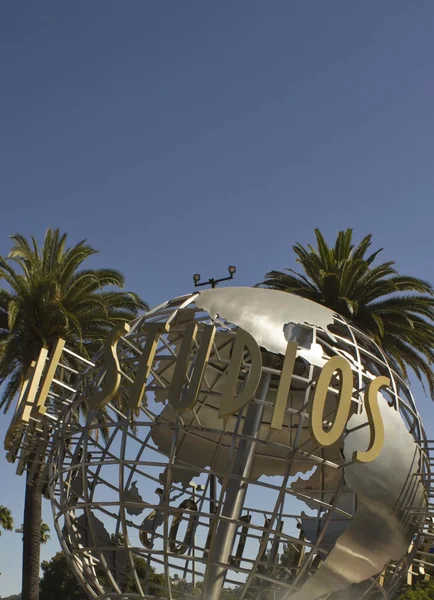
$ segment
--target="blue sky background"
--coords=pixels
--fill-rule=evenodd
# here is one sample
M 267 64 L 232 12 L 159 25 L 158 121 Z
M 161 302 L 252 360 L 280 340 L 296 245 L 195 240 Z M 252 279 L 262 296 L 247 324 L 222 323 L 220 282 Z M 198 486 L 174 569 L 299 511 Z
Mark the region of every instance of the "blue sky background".
M 338 229 L 352 226 L 358 238 L 371 231 L 375 245 L 385 247 L 384 258 L 396 260 L 399 270 L 433 281 L 432 265 L 434 122 L 434 5 L 430 0 L 368 2 L 288 0 L 221 2 L 86 1 L 2 2 L 0 8 L 0 202 L 0 255 L 9 252 L 9 235 L 16 231 L 41 238 L 49 225 L 68 232 L 71 243 L 85 238 L 101 252 L 92 264 L 119 268 L 126 274 L 128 287 L 140 293 L 151 305 L 192 289 L 191 275 L 198 270 L 204 277 L 225 275 L 228 263 L 236 264 L 238 285 L 254 285 L 270 269 L 294 266 L 293 242 L 311 243 L 316 225 L 332 240 Z M 0 539 L 0 595 L 20 590 L 21 535 L 4 533 Z M 0 503 L 11 506 L 18 525 L 21 521 L 23 483 L 5 461 L 0 461 Z M 417 386 L 413 387 L 428 427 L 434 434 L 432 406 Z M 58 547 L 54 541 L 43 549 L 44 558 L 51 556 Z M 0 422 L 0 438 L 8 419 Z

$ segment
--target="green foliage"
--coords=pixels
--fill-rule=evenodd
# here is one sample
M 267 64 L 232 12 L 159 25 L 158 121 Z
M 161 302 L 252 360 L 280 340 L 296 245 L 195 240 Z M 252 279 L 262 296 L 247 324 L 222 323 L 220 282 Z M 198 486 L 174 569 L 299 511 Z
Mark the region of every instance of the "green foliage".
M 40 530 L 40 542 L 41 544 L 45 544 L 47 542 L 51 539 L 50 530 L 49 526 L 45 523 L 46 522 L 41 521 Z M 24 525 L 21 525 L 21 528 L 24 528 Z
M 145 304 L 136 294 L 123 291 L 124 279 L 121 273 L 112 269 L 82 269 L 83 263 L 97 252 L 83 241 L 72 247 L 66 246 L 67 236 L 56 230 L 48 229 L 43 245 L 40 249 L 33 237 L 30 243 L 23 235 L 16 234 L 11 237 L 13 245 L 7 259 L 0 257 L 0 277 L 7 286 L 0 290 L 0 383 L 6 383 L 0 405 L 6 411 L 9 407 L 21 384 L 24 375 L 42 347 L 50 349 L 59 337 L 67 341 L 68 348 L 87 358 L 98 350 L 110 329 L 117 323 L 133 319 Z
M 12 531 L 14 526 L 14 522 L 11 511 L 6 507 L 2 505 L 0 505 L 0 536 L 1 534 L 1 528 L 2 528 L 6 531 Z
M 16 234 L 11 237 L 13 245 L 7 258 L 0 257 L 0 278 L 5 286 L 0 291 L 0 384 L 3 390 L 0 406 L 6 413 L 14 399 L 32 362 L 37 358 L 42 347 L 50 350 L 59 338 L 64 338 L 69 349 L 84 357 L 92 356 L 101 346 L 109 330 L 119 322 L 130 321 L 145 304 L 137 295 L 123 290 L 124 280 L 122 274 L 115 270 L 83 268 L 83 263 L 97 252 L 83 241 L 72 247 L 67 247 L 67 235 L 56 230 L 48 229 L 42 247 L 38 247 L 34 238 L 29 242 L 24 236 Z M 32 514 L 32 518 L 25 518 L 24 529 L 23 596 L 31 592 L 34 598 L 39 576 L 39 554 L 29 550 L 32 541 L 40 537 L 42 542 L 47 540 L 48 530 L 41 530 L 40 503 L 29 499 L 29 494 L 34 493 L 26 486 L 26 506 Z M 67 361 L 72 368 L 77 367 L 76 361 L 70 356 Z M 95 417 L 101 422 L 105 422 L 104 413 L 100 412 Z M 65 371 L 63 378 L 69 377 Z
M 148 566 L 147 562 L 143 557 L 134 556 L 134 567 L 144 591 L 147 589 L 145 585 L 148 573 L 149 589 L 149 593 L 159 597 L 164 597 L 165 581 L 164 575 L 157 573 L 153 568 Z M 133 592 L 137 593 L 137 588 L 131 569 L 127 568 L 127 580 L 124 589 L 125 592 Z
M 295 577 L 295 568 L 298 563 L 300 556 L 300 546 L 290 543 L 285 543 L 279 556 L 278 554 L 273 562 L 271 552 L 267 551 L 257 569 L 257 574 L 253 580 L 251 588 L 247 593 L 246 600 L 268 600 L 272 592 L 273 584 L 269 581 L 260 576 L 264 575 L 288 583 Z
M 42 567 L 43 575 L 40 582 L 40 600 L 86 600 L 86 595 L 74 576 L 64 555 L 62 552 L 58 552 L 50 561 L 42 561 Z
M 47 542 L 51 539 L 49 526 L 44 522 L 42 522 L 41 525 L 41 544 L 45 544 Z
M 408 379 L 408 369 L 412 369 L 420 381 L 428 383 L 430 393 L 434 398 L 434 375 L 431 368 L 434 358 L 434 290 L 431 284 L 418 278 L 399 274 L 390 261 L 373 266 L 381 250 L 370 253 L 371 235 L 367 235 L 356 247 L 352 240 L 352 228 L 339 232 L 333 247 L 329 247 L 319 229 L 315 229 L 317 248 L 309 245 L 305 248 L 299 242 L 292 247 L 304 274 L 290 269 L 268 272 L 260 286 L 292 293 L 325 305 L 348 319 L 370 336 L 382 347 L 396 370 Z
M 434 580 L 431 579 L 427 582 L 423 582 L 418 583 L 414 586 L 410 586 L 406 585 L 402 587 L 399 595 L 398 595 L 396 600 L 434 600 Z
M 79 584 L 72 572 L 65 556 L 63 552 L 59 552 L 48 561 L 43 561 L 42 566 L 43 576 L 40 582 L 40 600 L 87 600 L 86 594 Z M 152 567 L 148 567 L 146 560 L 140 557 L 135 556 L 134 561 L 135 569 L 142 586 L 145 587 L 146 576 L 149 572 L 149 593 L 159 597 L 164 597 L 165 579 L 163 575 L 156 573 Z M 126 575 L 127 579 L 123 587 L 123 592 L 137 593 L 137 589 L 131 569 L 127 569 Z M 99 579 L 101 584 L 104 585 L 104 577 L 100 574 Z
M 241 588 L 236 588 L 232 589 L 224 589 L 222 593 L 222 600 L 239 600 L 239 599 L 241 595 Z

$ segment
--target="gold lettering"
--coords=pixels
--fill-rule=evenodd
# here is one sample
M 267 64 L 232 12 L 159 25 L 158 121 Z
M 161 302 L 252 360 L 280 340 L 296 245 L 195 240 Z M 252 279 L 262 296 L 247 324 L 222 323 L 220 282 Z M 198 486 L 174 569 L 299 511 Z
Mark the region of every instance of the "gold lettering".
M 32 361 L 23 381 L 20 392 L 15 411 L 5 437 L 4 445 L 6 450 L 9 450 L 18 426 L 29 421 L 31 405 L 26 408 L 27 390 L 32 380 L 36 365 L 36 361 Z
M 146 325 L 145 330 L 147 333 L 146 343 L 137 367 L 137 372 L 127 403 L 128 407 L 134 409 L 139 408 L 146 390 L 146 383 L 149 376 L 161 334 L 169 331 L 170 325 L 166 323 L 152 323 Z
M 291 382 L 295 363 L 298 344 L 290 341 L 287 346 L 279 383 L 272 419 L 270 427 L 279 431 L 282 427 L 288 398 L 290 391 Z
M 59 338 L 50 357 L 48 367 L 46 371 L 35 408 L 36 412 L 42 415 L 46 414 L 46 408 L 45 404 L 49 391 L 52 382 L 65 344 L 65 340 Z
M 162 512 L 157 510 L 153 510 L 144 520 L 141 526 L 146 528 L 140 529 L 139 536 L 140 541 L 144 547 L 149 548 L 153 548 L 153 543 L 152 539 L 148 535 L 149 532 L 154 533 L 158 526 L 163 522 L 164 518 Z
M 48 354 L 48 350 L 45 348 L 41 348 L 38 359 L 34 368 L 32 376 L 25 401 L 25 405 L 23 409 L 22 418 L 23 422 L 28 422 L 33 407 L 35 402 L 36 396 L 46 362 Z
M 249 401 L 253 399 L 260 381 L 262 365 L 262 361 L 261 352 L 254 338 L 246 331 L 239 329 L 237 333 L 232 352 L 231 360 L 228 371 L 221 400 L 219 412 L 219 418 L 226 417 L 237 412 L 243 408 Z M 240 394 L 236 396 L 236 388 L 245 349 L 249 352 L 251 360 L 250 369 L 246 377 L 243 388 Z
M 178 507 L 183 511 L 176 514 L 173 518 L 169 533 L 169 550 L 174 553 L 181 555 L 185 553 L 192 544 L 196 525 L 198 519 L 197 506 L 195 502 L 191 499 L 183 501 Z M 184 516 L 187 512 L 188 518 L 187 528 L 185 534 L 184 539 L 181 543 L 177 543 L 176 537 L 178 532 L 179 526 L 181 521 L 186 519 Z
M 312 437 L 319 446 L 326 447 L 331 445 L 337 441 L 343 432 L 350 413 L 353 384 L 353 377 L 351 367 L 348 361 L 340 356 L 333 356 L 325 365 L 318 379 L 313 400 L 310 420 Z M 339 378 L 340 388 L 338 396 L 338 404 L 333 425 L 328 431 L 324 431 L 323 425 L 324 413 L 330 382 L 333 375 L 337 370 L 340 374 Z
M 390 386 L 390 378 L 381 375 L 370 382 L 365 393 L 365 407 L 369 424 L 370 432 L 370 443 L 367 451 L 355 451 L 353 454 L 353 460 L 360 463 L 365 463 L 373 461 L 380 453 L 384 444 L 384 427 L 382 418 L 378 403 L 378 393 L 380 388 L 386 386 Z
M 107 370 L 104 382 L 103 389 L 88 399 L 89 406 L 94 409 L 102 408 L 112 400 L 116 394 L 120 384 L 121 378 L 120 368 L 118 358 L 116 352 L 118 340 L 124 335 L 129 332 L 130 328 L 128 324 L 124 322 L 113 328 L 106 338 L 103 349 L 104 362 Z
M 212 325 L 205 325 L 203 331 L 191 379 L 187 389 L 183 395 L 182 395 L 186 374 L 190 360 L 193 344 L 196 340 L 197 336 L 198 328 L 195 323 L 190 323 L 186 328 L 186 332 L 180 348 L 170 391 L 169 392 L 168 401 L 176 411 L 181 412 L 188 409 L 192 409 L 196 403 L 205 370 L 213 345 L 215 334 L 215 327 Z
M 313 397 L 310 426 L 312 438 L 318 446 L 326 447 L 335 443 L 343 433 L 350 414 L 353 388 L 353 376 L 350 363 L 342 356 L 334 356 L 326 362 L 319 376 Z M 218 418 L 224 418 L 241 410 L 255 395 L 261 377 L 262 365 L 261 350 L 252 335 L 242 329 L 238 329 L 232 349 L 230 362 L 224 383 Z M 198 324 L 193 322 L 186 326 L 176 362 L 168 397 L 169 402 L 178 413 L 193 408 L 196 403 L 205 371 L 212 349 L 216 332 L 215 325 L 204 325 L 189 383 L 186 379 L 194 345 L 198 338 Z M 47 350 L 42 348 L 37 363 L 33 363 L 23 384 L 16 414 L 13 420 L 13 425 L 28 421 L 32 408 L 42 415 L 46 412 L 45 403 L 65 342 L 59 339 L 51 357 L 36 405 L 35 398 L 47 358 Z M 380 387 L 391 385 L 388 377 L 378 377 L 370 382 L 365 393 L 365 404 L 370 431 L 369 448 L 365 451 L 354 451 L 353 461 L 364 463 L 374 460 L 380 453 L 384 443 L 384 428 L 377 397 Z M 116 349 L 119 339 L 130 330 L 129 324 L 123 323 L 113 329 L 108 336 L 104 345 L 103 355 L 107 371 L 102 390 L 87 400 L 91 408 L 101 408 L 113 399 L 120 385 L 121 375 Z M 153 323 L 145 325 L 148 336 L 137 367 L 137 373 L 127 402 L 129 408 L 138 408 L 142 402 L 161 334 L 169 331 L 170 325 L 166 323 Z M 282 429 L 297 353 L 298 343 L 291 341 L 287 345 L 270 426 L 274 430 Z M 339 375 L 339 391 L 337 395 L 337 406 L 332 426 L 326 431 L 323 424 L 330 383 L 336 371 Z M 246 352 L 250 355 L 250 364 L 239 394 L 236 393 L 242 366 L 246 366 L 243 360 Z M 10 427 L 7 436 L 9 443 L 13 433 Z
M 57 342 L 46 369 L 48 353 L 47 348 L 41 348 L 37 361 L 32 361 L 30 367 L 27 372 L 22 384 L 15 412 L 5 437 L 5 448 L 9 449 L 18 427 L 21 425 L 29 423 L 31 416 L 35 417 L 46 414 L 45 403 L 61 353 L 65 344 L 64 340 L 60 339 Z

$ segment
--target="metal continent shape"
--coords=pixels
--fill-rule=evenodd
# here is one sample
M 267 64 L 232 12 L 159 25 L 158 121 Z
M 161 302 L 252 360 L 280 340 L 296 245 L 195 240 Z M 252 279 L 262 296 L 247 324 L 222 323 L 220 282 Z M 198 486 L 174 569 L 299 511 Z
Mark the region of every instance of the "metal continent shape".
M 216 600 L 234 595 L 241 600 L 313 600 L 321 596 L 363 598 L 376 593 L 391 598 L 416 555 L 420 542 L 431 535 L 429 446 L 409 387 L 391 368 L 383 352 L 365 334 L 325 307 L 283 292 L 251 288 L 221 288 L 175 298 L 132 322 L 116 349 L 121 378 L 118 395 L 107 406 L 103 422 L 94 409 L 79 421 L 74 416 L 104 385 L 105 369 L 102 352 L 82 374 L 55 429 L 49 463 L 49 488 L 55 524 L 64 551 L 90 598 L 197 598 Z M 350 419 L 338 441 L 325 449 L 314 444 L 309 425 L 313 389 L 322 368 L 334 356 L 344 357 L 351 366 L 354 381 Z M 217 415 L 238 330 L 249 333 L 261 349 L 263 360 L 260 383 L 254 398 L 236 414 L 222 419 Z M 199 326 L 196 340 L 192 341 L 184 392 L 191 383 L 205 325 L 215 325 L 216 332 L 194 409 L 178 413 L 167 400 L 187 327 L 194 322 Z M 370 463 L 353 462 L 353 452 L 369 447 L 369 429 L 363 393 L 367 386 L 377 376 L 388 376 L 392 384 L 377 395 L 384 426 L 384 445 L 379 456 Z M 161 335 L 146 385 L 146 396 L 138 410 L 124 408 L 146 343 L 149 323 L 169 323 L 171 328 Z M 285 350 L 290 341 L 299 343 L 282 429 L 270 428 Z M 332 423 L 339 401 L 339 382 L 330 381 L 324 415 Z M 250 373 L 248 352 L 243 359 L 238 385 L 241 391 Z M 164 584 L 152 577 L 151 568 L 164 575 Z M 138 558 L 145 560 L 146 569 L 139 567 Z

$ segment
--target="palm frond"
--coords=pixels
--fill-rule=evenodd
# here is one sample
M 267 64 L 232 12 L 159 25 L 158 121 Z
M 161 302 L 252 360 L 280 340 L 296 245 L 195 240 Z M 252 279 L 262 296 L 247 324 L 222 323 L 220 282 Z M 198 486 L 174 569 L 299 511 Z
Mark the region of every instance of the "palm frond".
M 12 248 L 7 259 L 0 256 L 0 279 L 6 284 L 0 291 L 0 381 L 3 385 L 0 407 L 7 411 L 11 406 L 31 361 L 36 359 L 42 346 L 51 348 L 59 337 L 66 339 L 67 345 L 77 352 L 87 355 L 95 353 L 101 346 L 109 330 L 120 320 L 129 321 L 135 318 L 140 310 L 148 307 L 137 294 L 123 290 L 125 283 L 124 276 L 117 270 L 104 268 L 96 269 L 83 268 L 83 263 L 97 252 L 84 240 L 71 247 L 67 247 L 67 235 L 56 229 L 48 229 L 41 248 L 33 237 L 30 242 L 20 234 L 12 235 Z
M 426 385 L 434 399 L 434 376 L 432 372 L 434 361 L 434 288 L 428 281 L 398 273 L 393 260 L 374 265 L 382 249 L 367 254 L 373 240 L 371 234 L 366 235 L 356 247 L 352 240 L 353 230 L 347 229 L 338 232 L 334 246 L 329 247 L 320 230 L 314 229 L 317 247 L 309 245 L 305 247 L 298 243 L 293 246 L 297 263 L 302 267 L 303 273 L 289 269 L 284 272 L 275 270 L 268 272 L 260 286 L 293 293 L 318 302 L 347 318 L 369 335 L 380 345 L 399 374 L 407 379 L 409 368 Z

